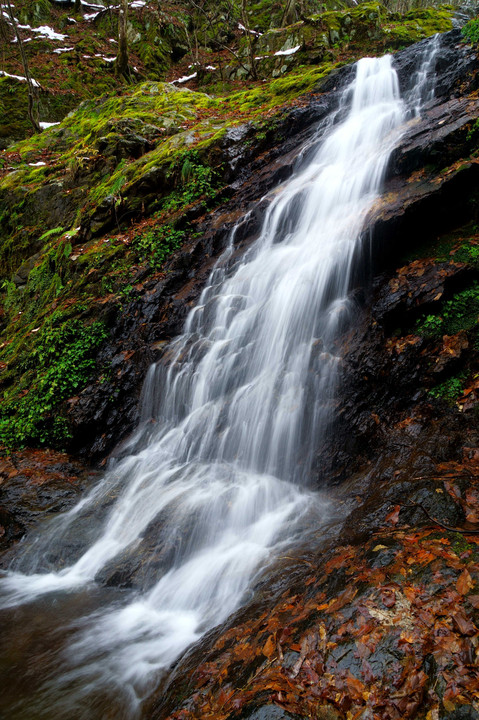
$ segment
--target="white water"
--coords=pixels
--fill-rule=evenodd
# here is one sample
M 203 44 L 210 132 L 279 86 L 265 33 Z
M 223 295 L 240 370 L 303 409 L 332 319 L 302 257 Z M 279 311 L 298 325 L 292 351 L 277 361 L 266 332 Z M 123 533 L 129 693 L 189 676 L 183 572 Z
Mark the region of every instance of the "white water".
M 233 244 L 215 269 L 197 307 L 189 315 L 183 335 L 167 349 L 165 360 L 150 370 L 143 394 L 143 423 L 130 447 L 130 452 L 89 496 L 50 527 L 47 540 L 40 536 L 18 569 L 3 580 L 3 607 L 26 603 L 48 594 L 60 605 L 62 596 L 91 586 L 96 576 L 150 544 L 143 592 L 128 595 L 128 602 L 77 619 L 75 635 L 61 656 L 62 671 L 44 684 L 35 700 L 35 717 L 96 718 L 91 699 L 104 689 L 116 689 L 129 697 L 124 716 L 131 719 L 159 669 L 168 667 L 191 643 L 234 611 L 243 601 L 262 567 L 297 538 L 307 517 L 318 524 L 328 509 L 323 499 L 305 489 L 318 442 L 331 419 L 339 358 L 338 335 L 351 318 L 348 297 L 354 260 L 360 248 L 364 219 L 378 195 L 388 157 L 399 137 L 405 113 L 390 57 L 360 60 L 354 81 L 344 92 L 340 108 L 309 164 L 273 195 L 259 239 L 236 266 L 232 265 Z M 74 565 L 46 572 L 47 561 L 65 544 L 72 550 L 84 532 L 91 533 Z
M 440 34 L 436 34 L 431 38 L 424 42 L 422 54 L 419 59 L 418 68 L 413 77 L 410 94 L 408 98 L 408 104 L 411 108 L 415 118 L 419 116 L 424 105 L 433 100 L 435 92 L 435 84 L 436 76 L 434 70 L 438 56 L 440 45 Z

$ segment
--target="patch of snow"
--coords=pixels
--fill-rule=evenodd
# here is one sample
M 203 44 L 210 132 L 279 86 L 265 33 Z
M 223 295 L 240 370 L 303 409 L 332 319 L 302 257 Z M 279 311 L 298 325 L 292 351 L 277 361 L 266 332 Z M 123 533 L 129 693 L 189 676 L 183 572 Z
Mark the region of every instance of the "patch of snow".
M 146 0 L 135 0 L 128 5 L 132 8 L 139 8 L 144 7 L 147 3 L 144 1 Z
M 34 163 L 28 163 L 28 165 L 32 167 L 45 166 L 46 164 L 45 162 L 41 161 Z M 42 125 L 41 122 L 40 125 Z
M 56 54 L 61 54 L 67 52 L 73 51 L 74 49 L 74 47 L 67 47 L 63 48 L 59 48 L 54 50 L 53 52 Z
M 206 70 L 216 70 L 217 68 L 215 66 L 209 65 L 207 67 L 206 65 Z
M 95 58 L 96 57 L 100 58 L 107 62 L 115 62 L 116 58 L 116 56 L 114 57 L 106 57 L 100 54 L 95 54 Z
M 56 126 L 60 124 L 59 122 L 39 122 L 41 129 L 47 129 L 51 127 Z M 44 164 L 46 163 L 42 163 L 40 164 Z
M 89 2 L 85 0 L 81 0 L 81 5 L 88 7 L 91 7 L 104 9 L 106 8 L 102 5 L 97 4 Z M 72 1 L 70 0 L 56 0 L 56 2 L 60 2 L 69 3 Z
M 118 41 L 112 38 L 109 38 L 109 42 L 116 44 L 118 44 Z
M 83 16 L 84 20 L 92 20 L 96 18 L 99 14 L 99 12 L 96 12 L 92 13 L 86 14 Z
M 69 36 L 62 34 L 58 33 L 52 28 L 48 26 L 40 26 L 37 28 L 33 28 L 29 25 L 25 25 L 18 23 L 17 19 L 15 18 L 18 28 L 22 30 L 28 30 L 41 36 L 46 37 L 52 40 L 64 40 Z
M 77 21 L 73 18 L 69 17 L 67 18 L 69 22 L 73 22 L 71 23 L 77 24 Z
M 284 56 L 291 55 L 295 53 L 299 50 L 301 46 L 299 45 L 295 47 L 287 50 L 281 50 L 274 53 L 275 56 Z
M 0 70 L 0 76 L 12 78 L 22 82 L 27 82 L 27 78 L 23 76 L 13 75 L 10 74 L 4 71 Z M 35 80 L 32 77 L 32 83 L 34 87 L 41 87 L 39 83 Z
M 37 28 L 32 28 L 32 31 L 39 34 L 52 40 L 64 40 L 69 36 L 62 34 L 58 33 L 48 26 L 47 25 L 41 26 Z
M 259 37 L 263 34 L 262 33 L 252 30 L 247 30 L 243 24 L 239 23 L 238 24 L 238 28 L 243 31 L 245 32 L 249 32 L 251 34 L 256 35 L 254 36 Z
M 191 75 L 187 76 L 184 76 L 175 80 L 171 81 L 171 84 L 178 83 L 183 83 L 196 77 L 197 76 L 197 72 L 196 72 Z

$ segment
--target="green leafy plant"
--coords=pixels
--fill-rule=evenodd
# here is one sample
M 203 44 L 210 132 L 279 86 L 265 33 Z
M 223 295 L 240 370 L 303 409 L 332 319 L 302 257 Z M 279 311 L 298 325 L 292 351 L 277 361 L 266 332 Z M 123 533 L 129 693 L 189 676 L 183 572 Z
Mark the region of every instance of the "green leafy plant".
M 433 337 L 440 334 L 442 330 L 443 326 L 443 320 L 440 316 L 436 315 L 428 315 L 423 318 L 419 320 L 416 326 L 416 332 L 421 335 L 428 337 Z
M 419 334 L 429 337 L 435 337 L 444 334 L 453 335 L 462 330 L 471 330 L 476 327 L 479 319 L 479 282 L 475 281 L 471 286 L 460 292 L 455 294 L 451 299 L 444 302 L 440 311 L 436 314 L 431 314 L 422 317 L 417 321 L 415 330 Z
M 64 228 L 60 226 L 51 229 L 42 234 L 40 238 L 39 237 L 39 242 L 43 241 L 49 237 L 60 234 L 64 232 Z
M 463 394 L 465 377 L 467 373 L 463 372 L 458 375 L 447 380 L 431 389 L 429 393 L 433 398 L 445 400 L 448 404 L 453 404 L 457 398 Z
M 0 442 L 7 446 L 23 446 L 28 443 L 45 444 L 60 447 L 67 441 L 70 435 L 67 419 L 58 412 L 58 406 L 65 400 L 84 386 L 96 367 L 96 355 L 99 347 L 107 337 L 107 331 L 103 323 L 99 321 L 88 325 L 77 319 L 67 321 L 56 327 L 53 323 L 59 318 L 56 314 L 42 329 L 26 368 L 24 387 L 19 391 L 17 386 L 9 393 L 5 393 L 4 402 L 0 407 Z
M 132 245 L 141 260 L 146 260 L 150 265 L 156 269 L 160 268 L 168 257 L 173 251 L 181 246 L 185 236 L 185 231 L 177 229 L 171 224 L 166 224 L 159 226 L 137 235 L 133 237 Z
M 462 29 L 462 33 L 463 37 L 471 43 L 476 44 L 479 42 L 479 18 L 476 17 L 470 20 Z

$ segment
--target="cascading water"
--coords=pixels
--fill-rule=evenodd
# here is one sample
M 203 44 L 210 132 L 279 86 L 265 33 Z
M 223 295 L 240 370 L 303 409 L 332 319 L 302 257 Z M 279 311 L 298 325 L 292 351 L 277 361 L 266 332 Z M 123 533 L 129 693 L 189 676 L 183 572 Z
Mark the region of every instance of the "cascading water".
M 240 262 L 230 268 L 232 245 L 213 272 L 208 285 L 186 323 L 184 334 L 170 345 L 162 362 L 150 370 L 143 392 L 143 424 L 130 445 L 130 454 L 111 470 L 93 492 L 68 513 L 51 524 L 26 549 L 17 567 L 3 579 L 2 607 L 15 607 L 21 622 L 23 609 L 33 605 L 36 615 L 63 617 L 64 632 L 53 658 L 45 652 L 45 670 L 27 699 L 11 702 L 8 718 L 70 718 L 133 717 L 160 669 L 168 667 L 200 635 L 223 620 L 242 603 L 264 564 L 297 539 L 309 513 L 317 524 L 326 511 L 324 499 L 305 489 L 315 447 L 330 420 L 338 365 L 337 337 L 349 317 L 348 289 L 365 218 L 378 194 L 388 158 L 400 135 L 405 113 L 390 57 L 362 60 L 320 147 L 307 165 L 273 195 L 260 237 Z M 142 552 L 142 589 L 105 598 L 93 581 Z
M 407 101 L 412 113 L 417 118 L 420 114 L 422 107 L 434 98 L 436 77 L 434 71 L 440 47 L 440 35 L 437 34 L 424 42 L 422 53 L 419 59 L 418 68 L 413 77 L 411 88 Z

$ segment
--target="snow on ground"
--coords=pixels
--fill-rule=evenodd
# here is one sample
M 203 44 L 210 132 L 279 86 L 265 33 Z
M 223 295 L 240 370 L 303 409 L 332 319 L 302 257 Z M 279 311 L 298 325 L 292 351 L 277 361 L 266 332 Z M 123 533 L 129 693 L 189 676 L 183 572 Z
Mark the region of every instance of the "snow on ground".
M 44 26 L 40 26 L 37 28 L 33 28 L 29 25 L 22 25 L 17 22 L 18 28 L 24 30 L 28 30 L 41 36 L 53 40 L 64 40 L 69 36 L 62 34 L 58 33 L 50 27 L 46 25 Z
M 178 83 L 183 83 L 196 77 L 197 76 L 197 72 L 194 73 L 188 76 L 184 76 L 175 80 L 171 81 L 171 84 Z
M 12 78 L 22 82 L 27 82 L 27 78 L 23 76 L 14 75 L 10 74 L 5 71 L 0 70 L 0 76 Z M 34 87 L 41 87 L 40 83 L 36 81 L 36 80 L 32 78 L 32 83 Z
M 34 32 L 46 37 L 52 40 L 65 40 L 68 36 L 57 32 L 50 27 L 45 25 L 46 26 L 41 26 L 37 28 L 32 28 L 32 32 Z
M 58 122 L 52 122 L 54 123 L 49 122 L 45 122 L 41 121 L 43 122 L 39 122 L 41 129 L 47 129 L 49 128 L 61 124 Z M 41 162 L 39 163 L 36 164 L 46 164 Z
M 114 57 L 106 57 L 101 54 L 95 54 L 95 57 L 100 58 L 107 62 L 113 62 L 116 60 L 116 56 Z
M 281 50 L 274 53 L 275 56 L 284 56 L 291 55 L 295 53 L 299 50 L 301 46 L 299 45 L 295 47 L 287 50 Z
M 249 32 L 249 33 L 254 35 L 258 37 L 262 35 L 262 33 L 252 30 L 247 30 L 243 24 L 239 23 L 238 24 L 238 28 L 243 31 L 245 32 Z

